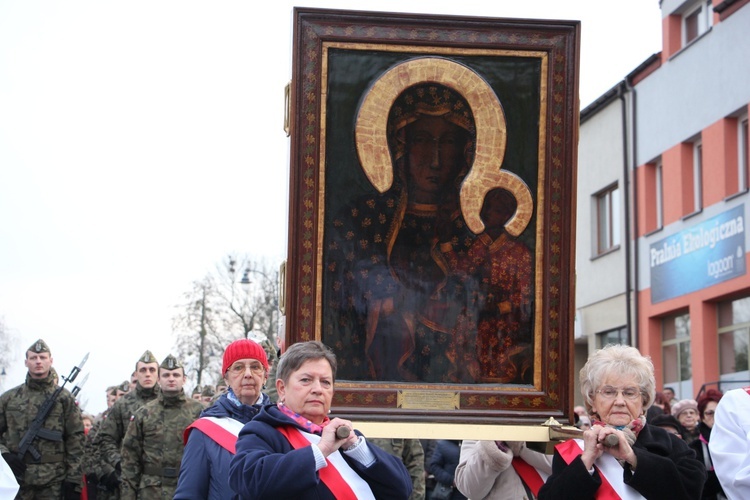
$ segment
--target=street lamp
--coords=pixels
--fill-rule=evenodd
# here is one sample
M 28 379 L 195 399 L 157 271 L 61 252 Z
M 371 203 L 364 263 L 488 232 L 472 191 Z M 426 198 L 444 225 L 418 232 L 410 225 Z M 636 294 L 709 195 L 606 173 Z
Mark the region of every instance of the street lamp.
M 250 273 L 254 273 L 260 275 L 266 283 L 270 284 L 270 294 L 267 287 L 263 286 L 260 287 L 264 297 L 266 299 L 270 296 L 272 302 L 267 304 L 273 308 L 269 313 L 269 326 L 273 331 L 279 310 L 278 311 L 277 283 L 279 283 L 269 276 L 264 272 L 260 270 L 251 268 L 249 265 L 244 268 L 243 274 L 239 282 L 240 285 L 247 295 L 249 297 L 252 292 L 252 288 L 251 285 L 253 282 L 250 277 Z

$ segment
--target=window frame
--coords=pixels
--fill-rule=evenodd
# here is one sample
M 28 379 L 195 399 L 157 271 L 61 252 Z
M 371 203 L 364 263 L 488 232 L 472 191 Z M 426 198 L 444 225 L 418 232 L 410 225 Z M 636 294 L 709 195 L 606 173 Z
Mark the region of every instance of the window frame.
M 604 331 L 596 334 L 597 347 L 600 349 L 613 342 L 605 341 L 608 336 L 612 334 L 616 334 L 618 338 L 617 344 L 630 345 L 630 336 L 626 325 L 620 327 Z
M 713 23 L 713 11 L 712 0 L 703 0 L 694 4 L 683 13 L 681 25 L 682 27 L 682 47 L 687 46 L 699 38 L 711 28 Z M 695 35 L 688 38 L 688 23 L 695 18 Z
M 662 376 L 662 383 L 665 385 L 681 384 L 688 381 L 692 381 L 693 376 L 692 371 L 692 361 L 691 330 L 690 315 L 688 311 L 681 313 L 663 317 L 661 321 L 661 340 Z M 676 351 L 677 358 L 674 363 L 676 374 L 679 380 L 668 380 L 666 367 L 671 365 L 666 362 L 666 349 L 676 345 Z M 686 318 L 687 335 L 681 337 L 677 335 L 677 327 L 676 323 L 679 318 Z M 665 324 L 669 321 L 673 322 L 675 331 L 675 337 L 670 339 L 665 339 Z M 689 372 L 689 378 L 683 378 L 683 370 L 686 360 L 687 362 L 687 369 Z M 687 359 L 682 359 L 683 352 L 682 347 L 687 342 Z
M 617 249 L 621 244 L 621 213 L 619 183 L 614 183 L 594 195 L 595 211 L 596 215 L 595 226 L 595 255 L 602 255 Z
M 732 315 L 732 324 L 721 325 L 721 315 L 722 307 L 729 306 L 734 312 L 734 304 L 743 301 L 747 301 L 750 297 L 746 296 L 720 302 L 716 304 L 717 312 L 717 337 L 719 358 L 718 363 L 719 373 L 720 377 L 748 370 L 748 358 L 750 358 L 750 334 L 747 333 L 750 331 L 750 320 L 734 323 L 734 315 Z M 737 370 L 736 364 L 738 353 L 735 342 L 735 335 L 740 335 L 744 332 L 747 344 L 744 353 L 746 357 L 746 366 L 744 370 Z M 727 360 L 723 359 L 724 353 L 731 351 L 733 358 L 732 362 L 734 371 L 725 371 L 725 367 Z M 726 337 L 732 335 L 731 349 L 725 350 L 724 345 Z
M 700 138 L 692 142 L 692 159 L 693 167 L 692 171 L 693 177 L 693 213 L 699 212 L 703 209 L 702 198 L 703 191 L 702 188 L 703 155 L 702 144 L 702 139 Z
M 738 192 L 744 192 L 748 190 L 750 181 L 750 141 L 748 123 L 748 114 L 744 113 L 737 118 L 737 148 L 738 188 Z
M 662 229 L 664 225 L 663 189 L 663 164 L 660 157 L 655 164 L 655 199 L 656 221 L 656 229 Z

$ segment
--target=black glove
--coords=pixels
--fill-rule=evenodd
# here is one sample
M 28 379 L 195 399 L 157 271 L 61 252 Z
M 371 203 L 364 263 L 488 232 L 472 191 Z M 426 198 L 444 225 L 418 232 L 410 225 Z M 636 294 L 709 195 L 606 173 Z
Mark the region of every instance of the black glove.
M 99 484 L 104 485 L 107 489 L 109 491 L 113 492 L 117 490 L 121 481 L 119 475 L 116 470 L 114 470 L 108 474 L 103 475 L 99 480 Z
M 62 484 L 62 500 L 80 500 L 81 496 L 80 490 L 78 490 L 79 486 L 78 484 L 68 481 L 64 481 Z
M 98 484 L 98 478 L 94 474 L 90 474 L 85 476 L 86 482 L 86 487 L 88 492 L 88 496 L 89 500 L 96 500 L 97 496 Z
M 20 484 L 23 479 L 26 468 L 27 467 L 24 461 L 15 453 L 6 452 L 2 454 L 3 459 L 4 459 L 11 469 L 14 475 L 19 483 Z

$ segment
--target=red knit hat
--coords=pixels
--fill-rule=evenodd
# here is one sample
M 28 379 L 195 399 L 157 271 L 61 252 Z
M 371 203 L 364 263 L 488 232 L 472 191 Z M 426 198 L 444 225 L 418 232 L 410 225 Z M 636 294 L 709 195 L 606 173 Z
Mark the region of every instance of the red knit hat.
M 257 343 L 248 339 L 241 339 L 231 343 L 226 349 L 223 356 L 222 375 L 226 373 L 230 366 L 236 361 L 242 359 L 257 359 L 268 371 L 269 367 L 267 357 L 264 349 Z

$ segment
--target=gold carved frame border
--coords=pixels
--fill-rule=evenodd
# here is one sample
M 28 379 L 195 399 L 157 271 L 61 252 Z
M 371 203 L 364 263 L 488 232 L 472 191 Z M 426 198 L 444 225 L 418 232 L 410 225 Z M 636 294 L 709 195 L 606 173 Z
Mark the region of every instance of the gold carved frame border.
M 567 421 L 571 411 L 571 377 L 572 355 L 575 171 L 578 118 L 577 77 L 579 26 L 577 22 L 527 21 L 373 13 L 297 8 L 294 14 L 294 55 L 292 88 L 289 258 L 287 262 L 287 339 L 291 342 L 321 338 L 324 213 L 325 207 L 327 95 L 328 55 L 330 50 L 406 52 L 423 56 L 480 55 L 490 57 L 532 57 L 541 60 L 538 172 L 535 207 L 536 213 L 535 291 L 537 304 L 534 322 L 534 382 L 532 386 L 454 385 L 337 381 L 334 411 L 360 421 L 370 419 L 378 436 L 386 423 L 472 423 L 481 425 L 540 424 L 550 416 Z M 488 184 L 499 181 L 491 176 L 478 182 L 477 192 L 486 192 Z M 462 192 L 462 209 L 469 214 L 479 209 L 470 202 L 465 205 Z

